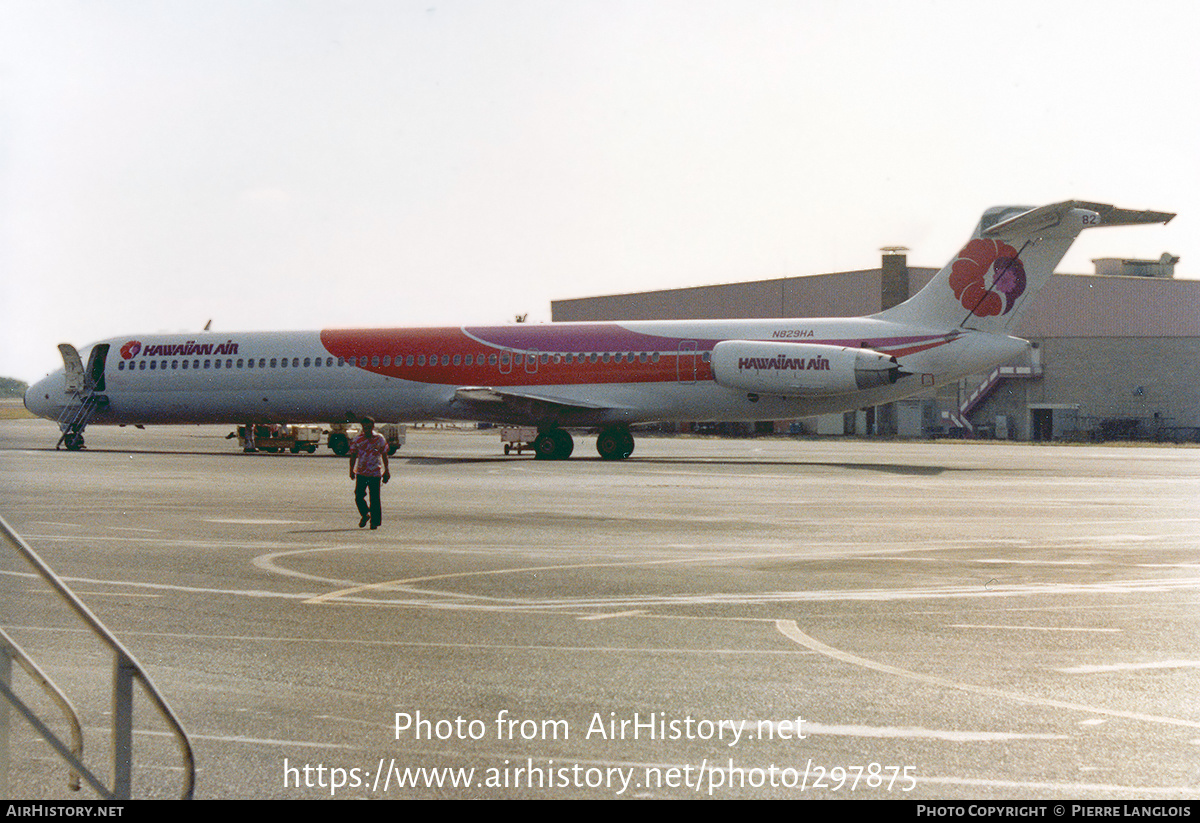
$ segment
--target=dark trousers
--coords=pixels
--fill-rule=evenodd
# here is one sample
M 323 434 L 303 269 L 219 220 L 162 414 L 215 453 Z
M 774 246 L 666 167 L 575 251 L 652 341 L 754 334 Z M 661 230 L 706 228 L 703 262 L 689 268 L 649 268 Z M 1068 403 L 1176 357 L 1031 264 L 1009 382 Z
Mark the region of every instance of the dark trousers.
M 382 514 L 380 496 L 381 477 L 377 476 L 366 476 L 360 474 L 356 476 L 355 501 L 361 517 L 370 517 L 371 527 L 378 527 L 382 521 Z M 366 500 L 369 492 L 369 506 Z

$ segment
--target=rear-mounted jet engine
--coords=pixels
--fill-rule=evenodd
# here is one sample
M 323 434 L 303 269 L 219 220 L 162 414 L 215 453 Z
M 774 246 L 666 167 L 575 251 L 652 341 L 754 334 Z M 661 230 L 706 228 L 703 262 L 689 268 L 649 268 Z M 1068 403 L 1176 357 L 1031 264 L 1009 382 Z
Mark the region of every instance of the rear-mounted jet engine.
M 712 369 L 715 380 L 721 386 L 765 395 L 786 396 L 817 396 L 845 394 L 893 383 L 906 375 L 894 357 L 873 350 L 820 344 L 802 344 L 736 340 L 720 342 L 713 348 Z

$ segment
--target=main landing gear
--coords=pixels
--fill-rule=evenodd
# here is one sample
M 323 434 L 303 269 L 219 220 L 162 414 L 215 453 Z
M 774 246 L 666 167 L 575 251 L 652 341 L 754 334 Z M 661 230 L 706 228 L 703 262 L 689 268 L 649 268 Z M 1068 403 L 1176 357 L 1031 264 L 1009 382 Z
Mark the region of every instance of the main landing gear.
M 596 447 L 603 460 L 617 460 L 624 459 L 630 456 L 634 449 L 634 439 L 627 428 L 619 427 L 612 427 L 601 431 L 598 436 Z
M 572 454 L 574 445 L 571 435 L 565 430 L 557 427 L 541 430 L 533 442 L 533 449 L 537 459 L 554 460 L 567 459 Z M 619 460 L 629 457 L 634 448 L 634 440 L 628 429 L 623 427 L 611 427 L 601 431 L 597 438 L 597 450 L 603 460 Z
M 570 434 L 566 430 L 559 428 L 541 430 L 533 442 L 533 449 L 535 453 L 536 459 L 560 460 L 569 458 L 573 451 L 574 444 Z

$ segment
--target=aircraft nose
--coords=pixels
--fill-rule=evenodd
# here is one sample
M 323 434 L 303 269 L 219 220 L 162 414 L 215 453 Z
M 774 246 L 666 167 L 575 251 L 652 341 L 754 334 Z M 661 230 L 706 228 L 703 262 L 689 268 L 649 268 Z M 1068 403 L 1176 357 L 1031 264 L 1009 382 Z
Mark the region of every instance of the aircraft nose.
M 30 386 L 24 394 L 24 404 L 27 410 L 39 417 L 55 419 L 56 415 L 51 412 L 53 404 L 52 398 L 54 394 L 53 385 L 56 379 L 52 375 Z

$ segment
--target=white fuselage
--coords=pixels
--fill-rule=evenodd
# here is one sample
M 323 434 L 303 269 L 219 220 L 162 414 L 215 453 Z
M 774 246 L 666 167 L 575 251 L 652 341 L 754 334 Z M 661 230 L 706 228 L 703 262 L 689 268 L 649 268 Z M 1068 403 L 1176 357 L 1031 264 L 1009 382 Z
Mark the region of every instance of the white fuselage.
M 899 399 L 993 367 L 1020 355 L 1027 344 L 1018 338 L 966 330 L 921 328 L 873 318 L 543 324 L 513 326 L 129 336 L 93 343 L 81 356 L 107 346 L 94 390 L 108 401 L 90 421 L 97 424 L 148 424 L 270 422 L 334 422 L 366 415 L 393 421 L 460 419 L 573 426 L 599 426 L 673 420 L 750 420 L 783 419 L 861 408 Z M 714 345 L 730 340 L 846 347 L 869 349 L 895 358 L 905 374 L 893 383 L 866 390 L 816 396 L 777 396 L 718 385 L 710 365 Z M 56 420 L 73 401 L 62 369 L 32 386 L 26 394 L 26 406 L 37 415 Z M 501 392 L 510 402 L 493 404 L 465 402 L 459 390 L 481 387 Z M 532 401 L 529 411 L 521 409 L 523 399 Z

